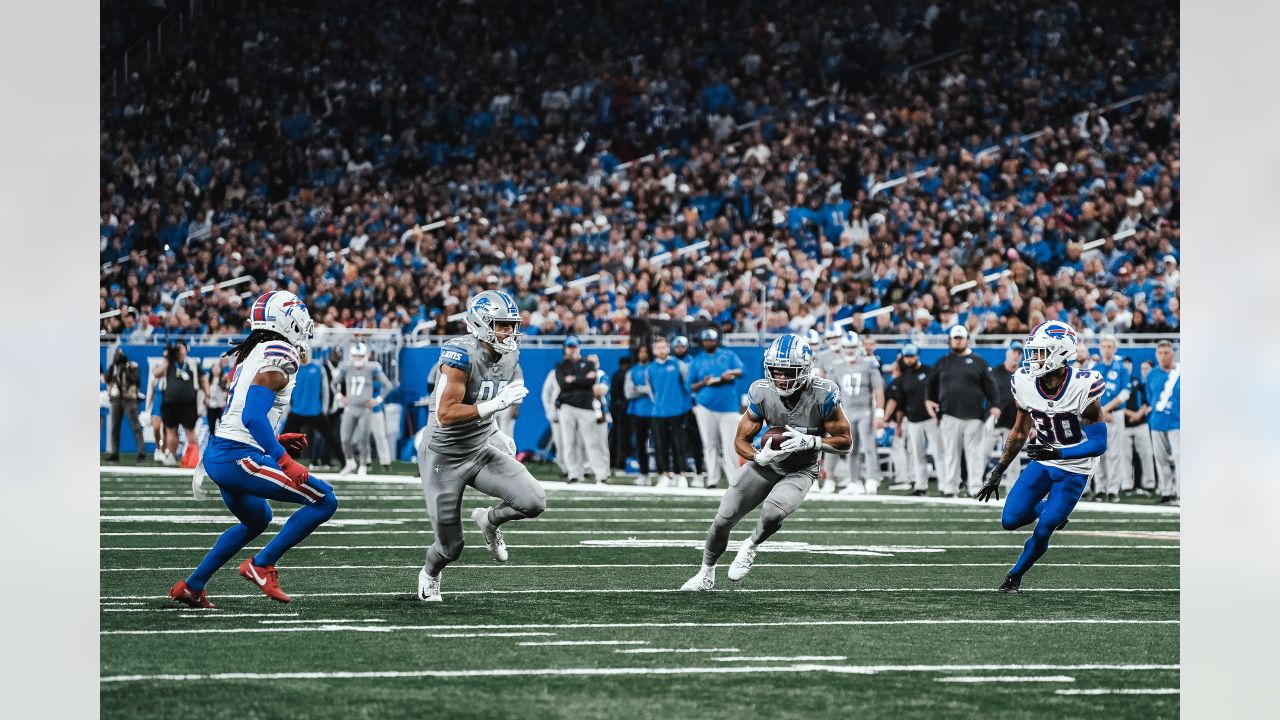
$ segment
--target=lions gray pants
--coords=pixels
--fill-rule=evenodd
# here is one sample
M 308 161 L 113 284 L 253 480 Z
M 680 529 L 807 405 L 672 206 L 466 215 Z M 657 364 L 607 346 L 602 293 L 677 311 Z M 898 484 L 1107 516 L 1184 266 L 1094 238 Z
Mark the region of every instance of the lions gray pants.
M 340 427 L 340 438 L 345 457 L 360 464 L 368 464 L 370 457 L 368 442 L 371 426 L 370 410 L 361 406 L 353 405 L 346 407 L 342 415 Z
M 448 564 L 458 559 L 464 546 L 461 513 L 464 490 L 469 485 L 487 495 L 501 499 L 503 504 L 489 511 L 489 522 L 495 527 L 512 520 L 538 517 L 546 508 L 545 493 L 540 483 L 513 457 L 487 444 L 473 455 L 461 457 L 439 455 L 429 450 L 430 436 L 429 430 L 421 444 L 418 459 L 428 513 L 432 524 L 435 540 L 426 552 L 426 567 L 428 574 L 435 576 Z
M 942 456 L 941 439 L 938 423 L 931 419 L 918 422 L 906 421 L 906 438 L 908 474 L 915 490 L 927 490 L 930 472 L 927 459 L 926 450 L 933 455 L 935 464 L 939 471 L 939 486 L 941 487 Z
M 1110 421 L 1107 425 L 1107 448 L 1098 465 L 1093 480 L 1095 491 L 1107 494 L 1118 494 L 1122 488 L 1125 477 L 1132 472 L 1126 472 L 1124 465 L 1128 461 L 1131 465 L 1131 457 L 1127 451 L 1127 444 L 1122 442 L 1124 434 L 1124 413 L 1122 408 L 1112 412 Z
M 1122 442 L 1125 471 L 1123 490 L 1135 490 L 1135 480 L 1132 465 L 1132 456 L 1136 453 L 1140 466 L 1141 477 L 1136 486 L 1148 491 L 1154 491 L 1156 487 L 1154 471 L 1154 450 L 1152 444 L 1151 432 L 1147 423 L 1143 423 L 1138 425 L 1125 428 Z
M 869 414 L 855 414 L 847 416 L 851 426 L 851 433 L 853 442 L 848 457 L 850 482 L 862 482 L 865 471 L 869 486 L 878 486 L 881 479 L 880 464 L 873 416 Z
M 940 430 L 942 450 L 942 466 L 939 470 L 939 490 L 944 494 L 955 494 L 959 491 L 961 476 L 961 458 L 963 454 L 967 472 L 967 491 L 973 496 L 982 485 L 990 449 L 982 419 L 962 419 L 943 414 L 940 423 Z
M 817 476 L 816 469 L 784 474 L 770 467 L 748 462 L 740 468 L 735 480 L 724 494 L 707 536 L 704 552 L 704 565 L 714 565 L 727 547 L 730 532 L 743 517 L 763 504 L 762 512 L 752 537 L 754 543 L 763 542 L 780 528 L 783 520 L 797 509 Z

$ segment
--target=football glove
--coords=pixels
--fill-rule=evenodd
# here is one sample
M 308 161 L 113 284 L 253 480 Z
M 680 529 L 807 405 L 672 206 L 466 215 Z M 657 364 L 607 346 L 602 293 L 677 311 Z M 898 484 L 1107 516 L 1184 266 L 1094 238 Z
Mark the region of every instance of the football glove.
M 771 465 L 786 459 L 792 454 L 789 451 L 777 450 L 765 447 L 757 451 L 753 461 L 760 465 Z
M 500 429 L 495 429 L 494 433 L 491 434 L 488 443 L 492 447 L 505 454 L 514 457 L 517 451 L 517 447 L 513 439 Z
M 999 489 L 1003 474 L 1003 470 L 996 468 L 989 473 L 987 480 L 983 486 L 978 492 L 975 497 L 982 502 L 986 502 L 994 496 L 996 500 L 1000 499 Z
M 202 462 L 196 466 L 193 474 L 192 483 L 192 493 L 194 498 L 201 501 L 206 499 L 208 496 L 203 487 L 203 481 L 205 474 Z
M 280 458 L 278 462 L 281 471 L 288 477 L 290 486 L 296 489 L 305 484 L 309 477 L 309 473 L 305 467 L 298 463 L 286 452 Z
M 284 433 L 277 437 L 278 441 L 285 447 L 286 451 L 291 454 L 301 454 L 308 446 L 308 439 L 306 435 L 301 433 Z
M 1044 444 L 1036 443 L 1032 443 L 1025 447 L 1028 458 L 1034 461 L 1054 460 L 1062 458 L 1061 449 Z
M 804 451 L 816 449 L 822 440 L 818 436 L 809 434 L 803 431 L 788 425 L 784 435 L 787 439 L 782 443 L 779 449 L 787 452 Z

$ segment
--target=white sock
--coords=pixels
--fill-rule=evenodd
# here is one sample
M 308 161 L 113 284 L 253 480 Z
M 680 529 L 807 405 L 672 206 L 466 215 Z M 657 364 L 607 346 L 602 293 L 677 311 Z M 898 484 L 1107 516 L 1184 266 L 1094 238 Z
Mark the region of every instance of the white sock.
M 715 572 L 715 565 L 702 565 L 702 574 L 710 576 L 714 576 Z

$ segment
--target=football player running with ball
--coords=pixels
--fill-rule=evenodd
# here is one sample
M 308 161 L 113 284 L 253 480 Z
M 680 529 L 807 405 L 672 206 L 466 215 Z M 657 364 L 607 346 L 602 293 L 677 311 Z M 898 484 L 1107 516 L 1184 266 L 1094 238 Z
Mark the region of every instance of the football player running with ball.
M 763 505 L 762 514 L 751 537 L 743 541 L 727 574 L 731 581 L 741 580 L 749 573 L 759 544 L 774 534 L 790 514 L 795 511 L 818 476 L 821 453 L 847 455 L 852 443 L 850 425 L 841 407 L 839 390 L 833 382 L 812 376 L 814 352 L 802 337 L 788 333 L 773 341 L 764 354 L 765 379 L 755 381 L 748 390 L 749 404 L 737 427 L 734 449 L 746 462 L 723 497 L 707 536 L 701 569 L 680 588 L 684 591 L 708 591 L 714 588 L 716 563 L 727 547 L 730 532 L 743 516 Z M 752 446 L 753 439 L 765 424 L 770 428 L 758 450 Z
M 489 290 L 475 295 L 468 303 L 465 320 L 470 335 L 449 341 L 442 347 L 439 378 L 432 397 L 437 398 L 436 411 L 431 415 L 419 449 L 418 462 L 435 541 L 426 551 L 426 563 L 419 574 L 418 598 L 425 602 L 441 602 L 441 573 L 445 566 L 458 559 L 464 546 L 461 513 L 463 493 L 468 485 L 503 502 L 494 508 L 477 508 L 470 516 L 482 534 L 487 550 L 496 561 L 505 562 L 509 556 L 499 527 L 508 521 L 538 517 L 545 508 L 545 494 L 541 485 L 515 457 L 515 442 L 495 426 L 495 414 L 521 402 L 529 392 L 518 376 L 520 313 L 512 298 L 503 291 Z
M 1107 446 L 1107 425 L 1101 422 L 1100 398 L 1106 385 L 1100 372 L 1068 367 L 1076 353 L 1076 333 L 1065 323 L 1050 320 L 1033 329 L 1024 347 L 1022 365 L 1010 380 L 1018 413 L 1000 458 L 976 497 L 982 501 L 999 496 L 999 488 L 1004 472 L 1034 429 L 1036 441 L 1026 447 L 1030 462 L 1009 491 L 1002 513 L 1002 527 L 1012 531 L 1038 521 L 1018 560 L 998 589 L 1002 592 L 1018 592 L 1023 575 L 1045 553 L 1052 533 L 1065 526 Z

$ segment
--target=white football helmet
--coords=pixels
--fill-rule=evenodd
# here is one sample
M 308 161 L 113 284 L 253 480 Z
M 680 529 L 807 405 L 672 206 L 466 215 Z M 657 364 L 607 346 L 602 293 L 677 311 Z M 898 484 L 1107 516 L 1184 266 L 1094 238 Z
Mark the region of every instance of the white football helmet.
M 774 340 L 767 349 L 764 355 L 763 364 L 766 376 L 780 396 L 788 397 L 808 384 L 812 376 L 813 350 L 802 338 L 794 334 L 785 334 Z
M 369 356 L 369 350 L 367 345 L 361 342 L 358 342 L 350 348 L 349 353 L 350 358 L 354 366 L 358 368 L 363 367 L 368 360 Z
M 808 345 L 815 350 L 819 348 L 821 343 L 821 335 L 816 330 L 810 329 L 805 332 L 805 340 Z
M 519 329 L 521 321 L 520 311 L 512 298 L 506 292 L 495 290 L 486 290 L 471 298 L 467 306 L 465 321 L 469 332 L 479 340 L 487 344 L 500 353 L 505 354 L 518 349 L 517 339 L 521 334 Z M 514 323 L 515 327 L 510 335 L 498 342 L 495 328 L 498 323 Z
M 846 331 L 841 338 L 840 342 L 841 352 L 843 356 L 846 360 L 851 362 L 857 359 L 863 352 L 860 336 L 854 331 Z
M 261 294 L 251 306 L 250 330 L 266 330 L 278 333 L 301 352 L 306 352 L 313 335 L 313 323 L 306 306 L 293 292 L 283 291 L 275 291 Z
M 838 350 L 842 333 L 838 326 L 833 324 L 826 329 L 822 337 L 826 340 L 828 349 L 834 350 Z
M 1065 366 L 1075 358 L 1077 341 L 1077 334 L 1068 324 L 1058 321 L 1047 321 L 1036 326 L 1029 335 L 1023 349 L 1022 365 L 1034 376 L 1039 377 Z

